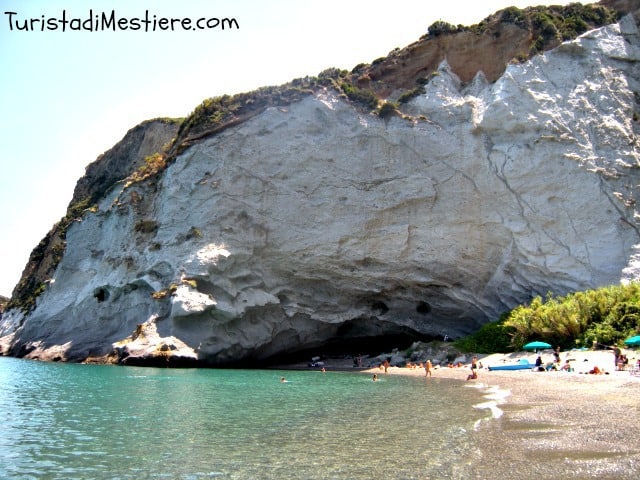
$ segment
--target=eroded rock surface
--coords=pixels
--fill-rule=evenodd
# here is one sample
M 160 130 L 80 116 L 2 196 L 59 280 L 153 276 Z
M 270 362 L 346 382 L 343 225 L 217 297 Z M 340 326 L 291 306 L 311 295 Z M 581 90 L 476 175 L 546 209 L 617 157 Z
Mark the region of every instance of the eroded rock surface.
M 629 15 L 616 25 L 594 30 L 526 63 L 510 66 L 494 84 L 480 72 L 470 82 L 462 81 L 444 61 L 423 94 L 403 107 L 403 115 L 384 119 L 355 107 L 336 91 L 325 88 L 292 105 L 275 107 L 202 140 L 181 153 L 158 179 L 116 188 L 66 233 L 66 250 L 49 285 L 29 315 L 11 309 L 4 314 L 0 328 L 5 353 L 49 359 L 53 351 L 64 359 L 149 357 L 149 352 L 160 351 L 163 359 L 178 351 L 181 359 L 216 365 L 264 359 L 282 354 L 331 346 L 349 351 L 362 339 L 452 337 L 465 335 L 519 303 L 549 292 L 558 294 L 639 278 L 637 205 L 640 169 L 637 135 L 640 50 L 637 25 Z M 148 341 L 139 346 L 142 324 Z

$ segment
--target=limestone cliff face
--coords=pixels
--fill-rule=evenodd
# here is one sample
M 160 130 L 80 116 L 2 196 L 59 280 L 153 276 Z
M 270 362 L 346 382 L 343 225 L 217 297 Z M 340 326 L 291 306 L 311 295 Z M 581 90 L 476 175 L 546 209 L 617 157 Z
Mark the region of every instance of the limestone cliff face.
M 363 338 L 462 336 L 536 294 L 561 293 L 638 278 L 638 186 L 640 182 L 638 139 L 640 47 L 636 22 L 628 15 L 618 24 L 595 30 L 522 64 L 513 64 L 492 84 L 480 73 L 463 83 L 444 60 L 423 93 L 402 107 L 402 114 L 383 118 L 355 107 L 332 88 L 319 89 L 287 106 L 276 106 L 196 142 L 178 155 L 162 175 L 130 185 L 118 184 L 100 202 L 97 209 L 71 225 L 66 233 L 66 249 L 48 286 L 29 315 L 11 308 L 0 322 L 0 336 L 4 335 L 5 354 L 72 360 L 100 357 L 128 363 L 229 364 L 318 348 L 354 349 Z
M 168 119 L 156 119 L 147 121 L 129 130 L 122 140 L 110 150 L 99 156 L 97 160 L 87 166 L 85 174 L 77 183 L 66 216 L 52 228 L 32 252 L 19 282 L 14 289 L 9 307 L 18 306 L 29 310 L 33 307 L 38 294 L 43 290 L 54 274 L 66 245 L 66 232 L 70 224 L 81 218 L 87 209 L 104 196 L 107 191 L 145 165 L 145 159 L 169 145 L 177 133 L 178 125 L 176 121 Z

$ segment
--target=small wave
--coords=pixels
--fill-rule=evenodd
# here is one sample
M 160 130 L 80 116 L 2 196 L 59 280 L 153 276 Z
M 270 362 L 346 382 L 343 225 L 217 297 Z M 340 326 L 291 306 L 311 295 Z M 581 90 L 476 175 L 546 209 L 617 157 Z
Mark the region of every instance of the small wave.
M 502 389 L 498 386 L 481 385 L 486 389 L 486 394 L 483 396 L 489 401 L 473 405 L 473 407 L 479 409 L 486 409 L 491 410 L 492 418 L 496 419 L 501 417 L 503 415 L 503 411 L 499 407 L 511 393 L 509 390 Z
M 490 410 L 492 414 L 492 418 L 496 419 L 501 417 L 503 413 L 503 411 L 497 406 L 497 402 L 493 401 L 489 401 L 491 402 L 486 402 L 474 405 L 473 404 L 473 408 L 480 409 L 488 409 Z
M 468 382 L 470 383 L 465 383 L 465 387 L 469 388 L 473 388 L 480 389 L 488 388 L 488 385 L 484 383 L 480 382 Z
M 487 389 L 487 395 L 483 396 L 489 400 L 494 400 L 503 403 L 507 397 L 511 395 L 511 391 L 503 389 L 498 386 L 494 386 Z

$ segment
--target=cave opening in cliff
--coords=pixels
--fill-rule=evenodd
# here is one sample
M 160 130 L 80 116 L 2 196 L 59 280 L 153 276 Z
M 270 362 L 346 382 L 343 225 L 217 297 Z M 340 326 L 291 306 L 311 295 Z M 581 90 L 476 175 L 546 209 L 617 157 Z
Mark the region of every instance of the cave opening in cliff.
M 385 353 L 389 353 L 396 349 L 403 350 L 408 348 L 416 341 L 428 342 L 442 338 L 422 334 L 410 328 L 392 324 L 374 319 L 354 319 L 343 324 L 336 330 L 335 335 L 316 345 L 301 348 L 294 351 L 285 352 L 272 356 L 267 360 L 267 364 L 293 364 L 303 362 L 309 362 L 313 357 L 328 358 L 346 358 L 358 355 L 375 356 Z

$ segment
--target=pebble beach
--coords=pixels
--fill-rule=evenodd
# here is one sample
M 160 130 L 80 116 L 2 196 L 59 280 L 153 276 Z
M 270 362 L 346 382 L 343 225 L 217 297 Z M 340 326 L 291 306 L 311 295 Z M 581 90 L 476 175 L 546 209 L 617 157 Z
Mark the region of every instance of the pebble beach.
M 488 408 L 491 413 L 490 418 L 479 423 L 471 434 L 475 437 L 475 446 L 462 461 L 475 479 L 559 479 L 640 479 L 640 376 L 628 370 L 617 372 L 612 351 L 572 351 L 561 352 L 561 364 L 569 359 L 574 371 L 489 371 L 490 366 L 515 363 L 524 357 L 533 365 L 538 354 L 529 352 L 506 354 L 479 355 L 478 379 L 468 380 L 470 364 L 450 368 L 440 366 L 433 369 L 431 377 L 426 377 L 424 368 L 388 367 L 387 375 L 408 375 L 424 377 L 426 383 L 447 379 L 460 380 L 461 386 L 480 389 L 487 400 L 474 408 Z M 629 359 L 629 366 L 634 365 L 640 357 L 640 350 L 623 350 Z M 540 353 L 545 363 L 553 360 L 553 352 L 549 350 Z M 375 368 L 364 371 L 370 374 L 384 375 L 384 370 Z M 589 375 L 596 365 L 606 373 Z

